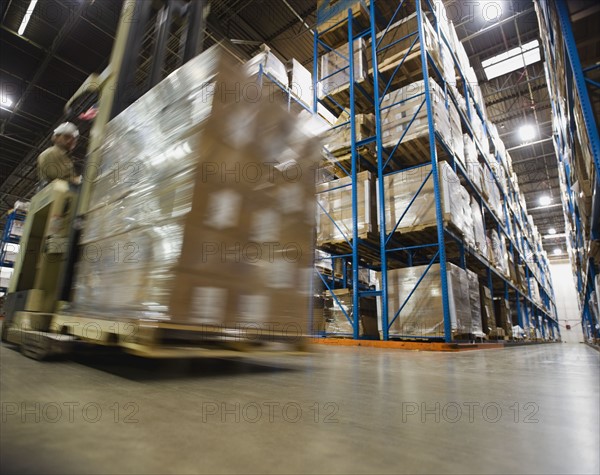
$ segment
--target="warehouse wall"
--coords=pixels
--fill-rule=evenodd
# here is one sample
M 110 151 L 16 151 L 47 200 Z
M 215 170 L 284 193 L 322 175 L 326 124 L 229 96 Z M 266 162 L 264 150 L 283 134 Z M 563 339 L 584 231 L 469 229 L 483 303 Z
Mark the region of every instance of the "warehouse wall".
M 561 334 L 563 341 L 570 343 L 577 343 L 583 341 L 580 316 L 577 293 L 571 266 L 569 260 L 563 260 L 559 261 L 551 261 L 550 265 L 550 269 L 556 300 L 557 309 L 560 326 Z M 571 325 L 571 331 L 564 328 L 567 324 Z

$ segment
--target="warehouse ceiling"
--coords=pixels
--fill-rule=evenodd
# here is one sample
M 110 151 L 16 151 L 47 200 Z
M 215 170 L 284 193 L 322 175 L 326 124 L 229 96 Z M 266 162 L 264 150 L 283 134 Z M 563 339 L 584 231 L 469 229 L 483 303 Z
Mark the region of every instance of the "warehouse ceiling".
M 90 124 L 76 118 L 94 103 L 93 97 L 83 101 L 67 116 L 64 111 L 64 105 L 90 73 L 100 73 L 108 63 L 123 0 L 44 0 L 39 2 L 23 36 L 18 35 L 17 31 L 29 5 L 30 0 L 2 0 L 0 33 L 2 61 L 0 76 L 2 99 L 7 98 L 13 103 L 0 109 L 0 214 L 11 208 L 16 200 L 30 198 L 36 188 L 35 159 L 49 143 L 51 132 L 56 125 L 67 119 L 75 121 L 82 129 L 83 137 L 75 153 L 76 158 L 83 161 L 86 145 L 85 136 Z M 545 236 L 552 227 L 559 235 L 544 240 L 550 256 L 556 247 L 565 251 L 564 226 L 558 180 L 558 173 L 552 140 L 551 112 L 542 61 L 488 81 L 480 62 L 540 37 L 532 0 L 502 0 L 479 2 L 445 1 L 449 17 L 454 23 L 482 86 L 489 116 L 495 123 L 513 159 L 513 164 L 530 211 L 541 233 Z M 264 42 L 282 59 L 296 58 L 312 70 L 313 39 L 311 29 L 315 24 L 316 0 L 212 0 L 207 25 L 205 47 L 218 42 L 241 61 L 251 58 Z M 600 22 L 600 4 L 594 0 L 568 2 L 584 66 L 596 63 L 600 57 L 600 43 L 597 26 Z M 177 37 L 181 32 L 173 29 L 169 43 L 171 55 L 165 66 L 165 74 L 178 66 Z M 152 30 L 147 30 L 142 51 L 142 77 L 151 57 Z M 522 143 L 518 131 L 523 124 L 536 124 L 536 138 L 526 144 Z M 551 197 L 550 206 L 539 206 L 541 196 Z M 161 2 L 154 0 L 156 13 Z M 592 96 L 598 107 L 598 93 Z

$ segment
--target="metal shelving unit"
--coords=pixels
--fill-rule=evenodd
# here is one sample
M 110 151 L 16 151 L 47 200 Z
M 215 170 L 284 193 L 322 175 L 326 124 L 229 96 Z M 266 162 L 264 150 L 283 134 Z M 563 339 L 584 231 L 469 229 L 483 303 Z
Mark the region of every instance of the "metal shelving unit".
M 589 73 L 599 68 L 600 64 L 582 66 L 574 37 L 567 3 L 563 0 L 535 0 L 546 62 L 545 66 L 553 115 L 554 144 L 558 159 L 563 206 L 566 220 L 566 231 L 569 253 L 578 291 L 582 325 L 585 338 L 589 341 L 597 341 L 600 337 L 600 322 L 597 314 L 591 307 L 591 299 L 598 270 L 598 256 L 600 233 L 600 140 L 597 125 L 587 87 L 598 88 L 600 84 L 589 77 Z M 583 176 L 583 169 L 590 165 L 591 173 Z
M 1 240 L 0 241 L 0 268 L 14 268 L 14 262 L 7 260 L 7 255 L 9 251 L 8 247 L 11 245 L 18 245 L 21 238 L 20 234 L 15 233 L 15 223 L 23 223 L 25 220 L 26 212 L 19 210 L 13 210 L 7 214 L 6 221 Z M 0 286 L 0 292 L 5 293 L 7 292 L 7 286 Z
M 352 179 L 352 233 L 336 255 L 352 264 L 352 276 L 345 284 L 353 290 L 353 315 L 359 315 L 361 298 L 376 296 L 381 299 L 381 322 L 383 340 L 391 339 L 390 328 L 433 264 L 439 264 L 440 270 L 445 336 L 431 339 L 453 340 L 449 293 L 446 271 L 448 263 L 473 270 L 486 282 L 493 296 L 505 298 L 514 305 L 519 325 L 525 329 L 535 328 L 543 338 L 560 338 L 552 287 L 548 279 L 548 262 L 539 242 L 532 238 L 532 231 L 527 224 L 527 215 L 518 198 L 518 189 L 511 179 L 500 150 L 488 155 L 473 130 L 472 121 L 476 114 L 484 124 L 485 140 L 491 140 L 484 113 L 476 100 L 471 104 L 470 98 L 477 97 L 450 45 L 450 41 L 437 20 L 438 13 L 428 0 L 389 2 L 372 0 L 369 5 L 356 6 L 357 2 L 340 2 L 332 8 L 325 4 L 317 12 L 318 27 L 314 40 L 314 86 L 315 107 L 318 102 L 325 104 L 337 115 L 344 111 L 349 111 L 351 161 L 349 170 L 340 163 L 336 165 Z M 442 209 L 439 169 L 442 160 L 447 161 L 481 209 L 486 229 L 495 229 L 505 240 L 514 266 L 524 265 L 527 287 L 521 288 L 489 263 L 487 258 L 465 241 L 459 230 L 445 224 Z M 479 161 L 499 188 L 503 203 L 503 216 L 497 216 L 486 199 L 471 180 L 466 168 L 436 127 L 432 106 L 433 102 L 430 78 L 442 89 L 447 110 L 452 103 L 459 111 L 461 127 L 476 143 Z M 422 103 L 394 147 L 384 147 L 382 115 L 389 106 L 382 106 L 384 96 L 389 92 L 407 84 L 403 76 L 411 76 L 410 82 L 423 80 L 423 91 L 405 100 L 422 97 Z M 418 169 L 427 166 L 432 169 L 424 175 L 424 181 L 393 228 L 386 230 L 385 197 L 385 178 L 402 171 Z M 430 177 L 433 181 L 437 227 L 433 236 L 422 233 L 420 242 L 411 241 L 394 232 Z M 377 180 L 378 206 L 378 230 L 376 239 L 358 236 L 358 218 L 357 175 L 359 167 L 375 174 Z M 319 68 L 318 59 L 323 52 L 334 51 L 343 44 L 348 44 L 347 66 L 332 74 L 348 70 L 349 84 L 346 94 L 318 97 Z M 438 64 L 426 46 L 425 16 L 433 26 L 438 48 L 443 42 L 447 46 L 466 101 L 466 111 L 462 111 Z M 411 267 L 424 264 L 425 270 L 404 302 L 393 315 L 388 314 L 389 287 L 387 274 L 392 268 Z M 409 142 L 404 140 L 422 107 L 427 109 L 428 137 L 418 145 L 428 153 L 420 164 L 409 163 L 398 151 Z M 359 38 L 370 41 L 371 70 L 366 82 L 355 82 L 354 45 Z M 416 16 L 418 29 L 382 47 L 384 37 L 407 10 Z M 414 38 L 404 55 L 382 71 L 379 60 L 385 50 L 409 38 Z M 358 140 L 356 117 L 358 112 L 372 112 L 375 118 L 375 135 Z M 381 284 L 378 290 L 360 288 L 358 275 L 360 266 L 381 272 Z M 371 163 L 361 156 L 362 147 L 371 143 L 376 145 L 376 164 Z M 352 326 L 354 339 L 360 338 L 358 318 L 352 318 L 344 311 Z M 537 282 L 542 302 L 533 300 L 531 282 Z M 507 190 L 503 189 L 499 167 L 505 167 Z M 322 275 L 324 285 L 331 290 L 331 282 Z M 410 62 L 413 68 L 409 75 L 406 69 Z M 421 70 L 414 73 L 417 62 Z M 421 54 L 415 55 L 418 46 Z

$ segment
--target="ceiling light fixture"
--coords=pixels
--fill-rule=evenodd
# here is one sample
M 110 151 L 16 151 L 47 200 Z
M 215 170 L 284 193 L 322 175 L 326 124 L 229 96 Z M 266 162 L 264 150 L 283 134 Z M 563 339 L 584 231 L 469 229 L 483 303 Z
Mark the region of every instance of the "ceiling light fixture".
M 12 106 L 13 102 L 11 99 L 5 96 L 0 96 L 0 108 L 8 110 L 8 108 Z
M 482 61 L 482 66 L 488 80 L 504 75 L 541 60 L 541 54 L 538 40 L 534 40 L 519 47 L 514 48 L 508 51 Z
M 519 133 L 520 137 L 523 142 L 529 142 L 535 138 L 536 136 L 536 129 L 533 125 L 529 124 L 523 124 L 519 129 Z
M 31 0 L 21 24 L 18 30 L 18 35 L 22 36 L 32 15 L 37 3 L 38 3 L 38 0 Z
M 560 248 L 556 248 L 553 250 L 553 254 L 559 256 L 557 255 L 562 255 L 562 250 Z
M 552 203 L 552 199 L 551 197 L 547 195 L 544 195 L 539 198 L 539 202 L 540 206 L 548 206 Z
M 557 234 L 556 233 L 556 229 L 554 228 L 549 228 L 548 230 L 548 234 L 553 235 Z

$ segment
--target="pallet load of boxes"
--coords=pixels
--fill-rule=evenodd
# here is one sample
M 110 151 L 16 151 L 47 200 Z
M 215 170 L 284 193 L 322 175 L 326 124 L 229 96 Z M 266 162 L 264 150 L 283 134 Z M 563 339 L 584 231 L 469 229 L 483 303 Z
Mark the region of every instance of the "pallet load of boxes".
M 331 308 L 328 319 L 316 329 L 330 336 L 352 336 L 352 287 L 347 275 L 336 276 L 328 262 L 337 256 L 348 262 L 355 247 L 361 264 L 372 270 L 381 269 L 380 218 L 384 212 L 386 239 L 404 249 L 437 241 L 437 227 L 443 225 L 448 259 L 446 274 L 453 339 L 481 337 L 496 338 L 557 339 L 556 313 L 542 238 L 527 210 L 510 157 L 495 127 L 487 118 L 485 104 L 473 69 L 441 2 L 436 2 L 435 11 L 422 14 L 422 43 L 414 3 L 408 2 L 391 21 L 380 26 L 375 36 L 378 64 L 373 64 L 372 34 L 352 39 L 352 59 L 348 34 L 348 8 L 352 9 L 353 32 L 369 25 L 369 2 L 349 1 L 339 8 L 327 1 L 320 0 L 317 9 L 317 32 L 321 49 L 316 85 L 319 101 L 337 116 L 325 146 L 326 159 L 317 189 L 317 248 L 324 253 L 316 260 L 327 283 L 324 309 Z M 382 305 L 387 305 L 391 338 L 444 338 L 440 265 L 412 254 L 408 261 L 389 252 L 387 258 L 387 303 L 377 298 L 380 318 Z M 429 125 L 421 58 L 421 47 L 431 59 L 428 80 L 432 119 L 435 129 L 442 223 L 438 223 L 429 138 Z M 361 296 L 360 336 L 371 337 L 373 304 Z M 378 155 L 386 161 L 383 202 L 378 193 L 377 142 L 382 149 Z M 376 130 L 373 101 L 365 100 L 379 86 L 381 130 Z M 352 178 L 351 110 L 355 115 L 355 150 L 356 176 Z M 374 271 L 372 284 L 381 290 L 382 274 Z M 374 86 L 374 68 L 378 71 L 380 84 Z M 353 211 L 353 189 L 358 197 Z M 383 333 L 380 320 L 376 338 Z M 351 91 L 351 70 L 356 90 Z M 359 242 L 353 242 L 355 225 Z M 387 5 L 375 2 L 380 9 Z
M 302 120 L 268 100 L 268 94 L 258 98 L 249 92 L 264 93 L 249 70 L 228 63 L 218 47 L 213 47 L 174 72 L 109 123 L 101 153 L 103 174 L 93 184 L 81 242 L 85 258 L 79 261 L 76 274 L 74 299 L 65 314 L 108 318 L 153 320 L 194 326 L 221 340 L 227 335 L 233 338 L 307 335 L 308 331 L 309 289 L 313 250 L 315 165 L 323 145 L 310 115 Z

